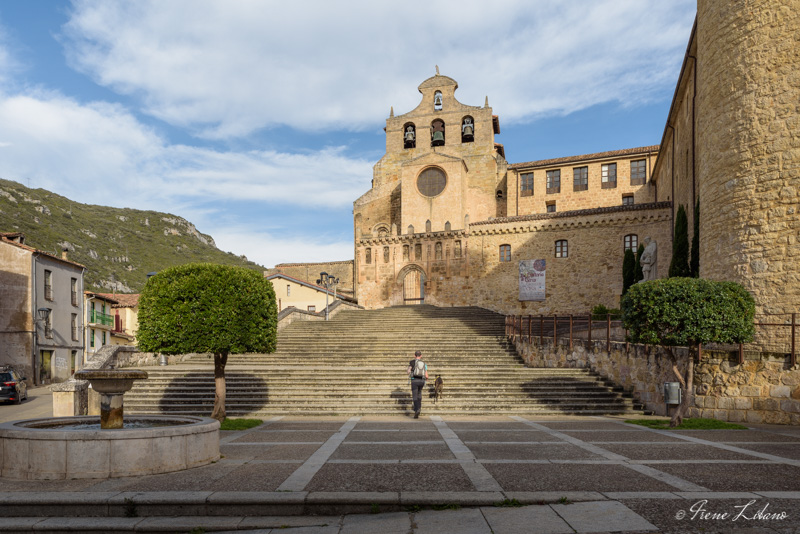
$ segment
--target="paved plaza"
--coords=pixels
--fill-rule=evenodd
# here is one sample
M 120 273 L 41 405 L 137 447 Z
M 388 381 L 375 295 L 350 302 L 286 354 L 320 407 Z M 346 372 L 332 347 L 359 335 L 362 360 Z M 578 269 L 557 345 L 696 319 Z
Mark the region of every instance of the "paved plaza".
M 273 417 L 249 431 L 221 431 L 221 460 L 215 464 L 170 474 L 100 480 L 0 481 L 0 531 L 63 532 L 66 526 L 77 532 L 189 532 L 197 526 L 210 531 L 319 533 L 412 533 L 729 532 L 800 532 L 800 427 L 754 425 L 748 430 L 663 431 L 626 424 L 623 419 L 610 417 L 459 416 L 426 418 L 424 413 L 418 421 L 408 417 Z M 41 389 L 26 407 L 1 407 L 0 419 L 28 417 L 48 399 Z

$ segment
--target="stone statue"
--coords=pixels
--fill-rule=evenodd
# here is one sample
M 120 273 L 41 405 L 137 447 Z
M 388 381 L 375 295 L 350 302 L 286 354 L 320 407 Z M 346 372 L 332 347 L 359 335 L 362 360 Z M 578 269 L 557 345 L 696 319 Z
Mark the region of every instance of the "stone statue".
M 643 277 L 643 281 L 653 280 L 658 278 L 657 269 L 657 247 L 656 242 L 649 237 L 646 237 L 644 242 L 645 248 L 640 258 L 640 262 L 642 269 Z
M 404 138 L 405 138 L 405 141 L 413 142 L 415 139 L 415 134 L 414 130 L 412 126 L 408 126 L 406 130 Z
M 473 128 L 472 119 L 468 117 L 464 119 L 464 123 L 462 126 L 462 135 L 468 136 L 472 136 L 473 134 L 474 129 Z

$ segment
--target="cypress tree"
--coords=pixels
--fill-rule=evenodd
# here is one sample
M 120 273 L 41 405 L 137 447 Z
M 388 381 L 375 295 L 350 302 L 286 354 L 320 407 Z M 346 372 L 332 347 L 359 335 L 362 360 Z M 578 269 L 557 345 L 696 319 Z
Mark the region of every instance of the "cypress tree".
M 635 283 L 636 269 L 636 256 L 631 248 L 625 250 L 622 269 L 623 277 L 623 289 L 622 294 L 624 295 L 631 286 Z
M 696 203 L 694 210 L 693 231 L 693 235 L 691 249 L 691 255 L 690 266 L 691 276 L 697 278 L 699 277 L 699 215 L 700 211 L 699 204 L 699 199 Z
M 634 278 L 634 284 L 644 279 L 643 272 L 640 260 L 645 248 L 643 244 L 640 244 L 637 251 L 635 259 Z
M 689 260 L 689 248 L 688 225 L 688 220 L 685 209 L 681 204 L 675 217 L 675 228 L 673 244 L 672 258 L 669 270 L 669 277 L 690 277 Z

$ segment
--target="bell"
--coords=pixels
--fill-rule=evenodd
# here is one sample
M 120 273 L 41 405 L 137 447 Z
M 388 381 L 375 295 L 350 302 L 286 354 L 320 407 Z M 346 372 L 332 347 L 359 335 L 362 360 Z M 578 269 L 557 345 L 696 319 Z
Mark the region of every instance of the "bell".
M 473 127 L 470 125 L 465 125 L 464 128 L 464 133 L 463 131 L 464 136 L 473 136 Z
M 433 140 L 434 142 L 439 141 L 444 142 L 444 133 L 440 131 L 435 131 L 433 134 Z

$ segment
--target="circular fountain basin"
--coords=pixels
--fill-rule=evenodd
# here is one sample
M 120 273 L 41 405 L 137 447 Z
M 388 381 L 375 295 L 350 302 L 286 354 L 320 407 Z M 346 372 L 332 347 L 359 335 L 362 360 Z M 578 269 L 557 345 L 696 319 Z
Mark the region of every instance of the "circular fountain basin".
M 99 429 L 99 416 L 80 416 L 24 420 L 0 424 L 0 474 L 6 478 L 34 480 L 104 478 L 147 475 L 177 471 L 209 464 L 219 460 L 219 421 L 210 418 L 190 416 L 142 416 L 126 416 L 126 427 L 121 429 Z M 97 429 L 86 429 L 85 425 L 97 425 Z

